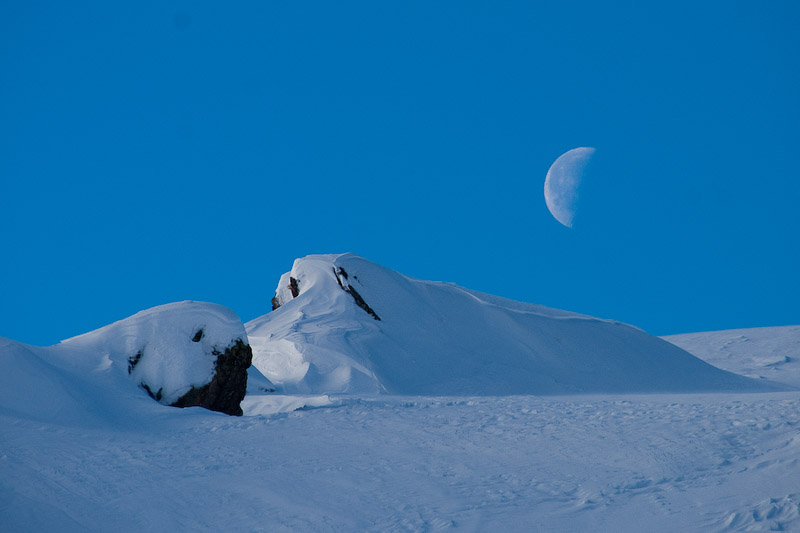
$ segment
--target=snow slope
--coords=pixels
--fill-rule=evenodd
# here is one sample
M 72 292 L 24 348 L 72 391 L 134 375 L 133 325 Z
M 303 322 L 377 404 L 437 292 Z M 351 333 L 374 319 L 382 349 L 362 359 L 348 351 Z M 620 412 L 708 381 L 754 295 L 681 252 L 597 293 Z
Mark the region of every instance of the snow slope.
M 800 387 L 800 326 L 786 326 L 728 330 L 667 336 L 663 338 L 711 364 L 728 371 L 758 379 L 769 379 L 778 382 Z
M 769 390 L 771 386 L 718 370 L 673 345 L 626 324 L 504 299 L 444 283 L 415 280 L 351 254 L 337 255 L 312 255 L 295 261 L 293 268 L 280 279 L 275 299 L 280 308 L 245 324 L 254 354 L 253 365 L 285 392 L 312 393 L 375 393 L 435 395 L 561 394 L 611 392 L 744 391 Z
M 88 333 L 69 339 L 51 347 L 34 347 L 0 337 L 0 408 L 4 413 L 44 420 L 80 421 L 93 414 L 102 418 L 128 417 L 139 418 L 142 412 L 152 411 L 154 403 L 139 386 L 145 382 L 164 404 L 172 403 L 193 387 L 207 384 L 214 375 L 216 356 L 214 350 L 223 351 L 237 340 L 246 340 L 246 333 L 241 322 L 233 312 L 219 305 L 199 302 L 181 302 L 156 307 Z

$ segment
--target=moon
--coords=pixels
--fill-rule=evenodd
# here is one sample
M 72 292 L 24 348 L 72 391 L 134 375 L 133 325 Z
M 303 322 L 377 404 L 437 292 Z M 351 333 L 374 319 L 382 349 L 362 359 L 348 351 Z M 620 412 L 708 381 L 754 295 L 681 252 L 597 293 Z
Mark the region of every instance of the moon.
M 594 147 L 579 147 L 568 151 L 557 158 L 548 170 L 544 185 L 544 195 L 547 208 L 556 220 L 565 226 L 571 228 L 577 207 L 578 192 L 583 172 L 595 151 Z

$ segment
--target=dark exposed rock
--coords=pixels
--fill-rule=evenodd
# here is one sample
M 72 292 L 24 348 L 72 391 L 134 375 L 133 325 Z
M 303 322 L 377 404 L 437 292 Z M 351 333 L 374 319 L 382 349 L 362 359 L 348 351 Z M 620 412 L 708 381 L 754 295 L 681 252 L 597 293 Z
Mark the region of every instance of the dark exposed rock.
M 296 298 L 299 294 L 299 289 L 298 280 L 293 277 L 290 277 L 290 279 L 289 288 L 293 298 Z
M 297 279 L 291 276 L 288 287 L 293 298 L 299 297 L 299 283 Z M 276 294 L 271 301 L 273 311 L 279 308 L 282 304 L 278 295 Z
M 246 394 L 247 378 L 247 369 L 252 363 L 252 352 L 251 347 L 238 339 L 235 344 L 221 353 L 215 350 L 213 353 L 218 357 L 215 364 L 216 372 L 210 383 L 198 388 L 194 387 L 171 405 L 178 407 L 198 406 L 232 415 L 239 416 L 243 414 L 240 404 Z
M 193 342 L 198 342 L 203 338 L 204 334 L 204 330 L 201 328 L 196 333 L 192 339 Z
M 349 282 L 349 277 L 345 269 L 340 266 L 334 267 L 334 274 L 340 287 L 352 297 L 357 305 L 376 320 L 380 321 L 381 319 L 377 314 L 366 302 L 363 298 Z
M 140 387 L 145 390 L 150 397 L 155 400 L 160 402 L 163 392 L 163 388 L 160 388 L 155 394 L 152 390 L 146 383 L 140 383 Z
M 128 374 L 130 375 L 143 356 L 143 352 L 140 350 L 136 355 L 129 358 L 128 361 Z
M 381 321 L 380 317 L 375 312 L 364 300 L 361 296 L 351 285 L 344 289 L 352 296 L 356 304 L 376 320 Z

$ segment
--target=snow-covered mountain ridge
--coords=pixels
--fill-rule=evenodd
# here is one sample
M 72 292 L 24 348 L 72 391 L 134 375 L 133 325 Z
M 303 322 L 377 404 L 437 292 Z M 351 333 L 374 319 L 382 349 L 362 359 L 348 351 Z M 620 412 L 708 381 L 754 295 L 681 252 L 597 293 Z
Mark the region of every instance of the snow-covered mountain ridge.
M 773 390 L 774 386 L 721 371 L 673 345 L 627 324 L 492 296 L 447 283 L 416 280 L 352 254 L 310 256 L 296 260 L 291 271 L 282 276 L 272 303 L 275 310 L 246 324 L 256 368 L 286 393 L 377 393 L 436 395 L 480 395 Z
M 233 311 L 214 304 L 189 302 L 162 305 L 50 347 L 27 346 L 5 338 L 0 343 L 0 407 L 5 411 L 42 419 L 58 412 L 68 419 L 88 411 L 123 409 L 129 411 L 148 395 L 164 404 L 179 404 L 188 392 L 201 390 L 214 377 L 221 355 L 237 343 L 252 345 L 254 368 L 249 369 L 250 392 L 321 394 L 485 395 L 731 391 L 740 392 L 771 391 L 800 385 L 789 371 L 780 376 L 773 369 L 796 367 L 795 352 L 769 355 L 765 372 L 752 372 L 749 366 L 725 366 L 725 359 L 697 349 L 705 340 L 733 334 L 713 333 L 669 339 L 673 344 L 621 323 L 492 296 L 447 283 L 415 280 L 352 254 L 310 256 L 296 260 L 291 271 L 281 276 L 270 312 L 243 325 Z M 247 406 L 253 413 L 296 402 L 253 400 Z M 685 346 L 710 362 L 757 379 L 750 379 L 717 369 L 675 346 Z M 240 412 L 237 403 L 219 411 Z M 735 361 L 748 362 L 747 354 L 736 354 Z M 759 338 L 770 339 L 770 332 L 764 330 Z M 733 340 L 744 347 L 741 335 Z

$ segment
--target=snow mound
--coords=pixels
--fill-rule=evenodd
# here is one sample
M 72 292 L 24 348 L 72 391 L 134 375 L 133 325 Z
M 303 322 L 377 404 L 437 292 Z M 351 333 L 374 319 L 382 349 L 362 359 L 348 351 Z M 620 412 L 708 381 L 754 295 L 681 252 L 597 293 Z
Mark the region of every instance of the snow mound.
M 67 349 L 94 354 L 104 354 L 105 364 L 124 370 L 138 383 L 144 383 L 162 404 L 172 404 L 193 387 L 203 386 L 211 380 L 215 372 L 216 353 L 232 346 L 238 339 L 246 343 L 247 337 L 243 325 L 235 313 L 224 307 L 209 303 L 185 301 L 154 307 L 95 331 L 62 341 L 61 345 Z
M 281 277 L 273 303 L 274 311 L 245 324 L 254 354 L 253 365 L 285 393 L 377 393 L 431 395 L 487 395 L 634 392 L 744 391 L 771 390 L 776 386 L 721 371 L 669 343 L 626 324 L 500 298 L 447 283 L 415 280 L 351 254 L 335 255 L 312 255 L 295 261 L 292 270 Z
M 240 320 L 231 310 L 215 304 L 187 301 L 154 307 L 94 331 L 69 339 L 51 347 L 33 347 L 7 339 L 0 339 L 0 406 L 4 411 L 38 419 L 81 417 L 84 412 L 125 409 L 143 398 L 149 404 L 148 394 L 163 404 L 172 404 L 193 388 L 199 388 L 209 383 L 215 375 L 217 356 L 240 341 L 247 342 L 246 332 Z
M 709 363 L 725 370 L 753 378 L 768 379 L 800 388 L 800 324 L 795 326 L 769 327 L 715 331 L 666 336 L 663 338 Z

